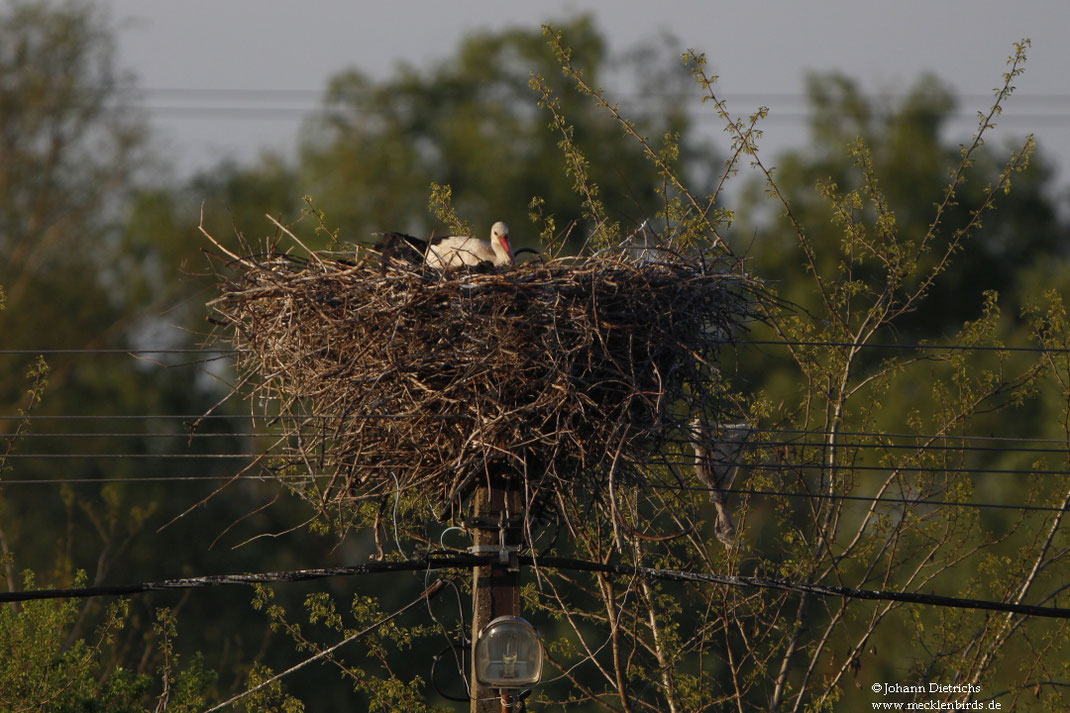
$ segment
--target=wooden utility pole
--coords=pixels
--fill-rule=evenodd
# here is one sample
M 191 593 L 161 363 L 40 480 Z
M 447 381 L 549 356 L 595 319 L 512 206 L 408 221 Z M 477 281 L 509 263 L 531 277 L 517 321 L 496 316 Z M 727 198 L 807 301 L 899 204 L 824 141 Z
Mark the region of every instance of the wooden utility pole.
M 473 568 L 473 607 L 471 691 L 471 713 L 500 713 L 503 709 L 496 689 L 483 687 L 475 679 L 475 645 L 480 631 L 491 621 L 500 616 L 519 616 L 520 590 L 516 548 L 520 544 L 522 519 L 519 494 L 507 488 L 505 483 L 497 479 L 490 486 L 482 485 L 475 492 L 474 516 L 470 522 L 473 533 L 473 555 L 495 555 L 495 564 Z

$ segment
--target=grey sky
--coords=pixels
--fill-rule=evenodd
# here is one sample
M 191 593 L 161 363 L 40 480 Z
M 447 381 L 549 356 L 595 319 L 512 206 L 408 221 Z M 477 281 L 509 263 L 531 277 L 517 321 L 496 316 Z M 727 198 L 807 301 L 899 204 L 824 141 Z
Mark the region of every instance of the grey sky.
M 667 31 L 679 38 L 681 50 L 691 47 L 706 52 L 733 113 L 747 114 L 761 103 L 773 109 L 766 127 L 765 155 L 804 141 L 800 97 L 806 71 L 840 70 L 861 81 L 867 90 L 903 90 L 923 71 L 934 72 L 958 91 L 964 116 L 984 107 L 1002 74 L 1013 42 L 1027 36 L 1034 42 L 1026 70 L 994 140 L 1035 133 L 1043 150 L 1060 163 L 1059 185 L 1070 183 L 1070 46 L 1064 37 L 1070 25 L 1070 3 L 1063 0 L 927 0 L 798 2 L 613 2 L 609 1 L 517 3 L 465 0 L 450 2 L 364 2 L 268 0 L 110 0 L 115 19 L 124 23 L 120 36 L 120 61 L 136 72 L 145 90 L 224 90 L 217 95 L 148 92 L 154 118 L 181 172 L 207 166 L 224 154 L 247 159 L 264 146 L 285 151 L 292 148 L 302 112 L 313 107 L 329 76 L 351 65 L 375 76 L 385 76 L 402 60 L 421 67 L 451 53 L 461 36 L 475 29 L 495 29 L 514 24 L 533 25 L 579 12 L 591 12 L 616 52 Z M 243 97 L 228 90 L 279 90 L 309 90 L 312 94 Z M 954 124 L 955 139 L 967 139 L 975 123 L 971 118 Z

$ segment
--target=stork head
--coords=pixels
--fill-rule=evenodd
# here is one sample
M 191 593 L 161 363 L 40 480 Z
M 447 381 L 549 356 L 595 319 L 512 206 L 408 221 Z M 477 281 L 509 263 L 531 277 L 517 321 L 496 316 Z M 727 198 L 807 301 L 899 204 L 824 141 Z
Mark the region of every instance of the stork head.
M 509 230 L 507 225 L 501 221 L 494 223 L 491 229 L 491 241 L 492 246 L 496 251 L 500 251 L 508 256 L 510 264 L 513 262 L 513 252 L 509 240 Z

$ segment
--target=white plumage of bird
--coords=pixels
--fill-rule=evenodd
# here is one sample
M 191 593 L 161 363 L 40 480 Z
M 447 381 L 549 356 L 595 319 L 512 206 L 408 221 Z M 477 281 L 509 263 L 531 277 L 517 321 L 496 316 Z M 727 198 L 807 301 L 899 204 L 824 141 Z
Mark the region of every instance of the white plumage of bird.
M 514 254 L 510 244 L 508 227 L 504 222 L 498 221 L 491 227 L 490 242 L 467 236 L 451 236 L 433 240 L 427 250 L 426 261 L 428 265 L 440 270 L 478 265 L 485 262 L 490 262 L 496 266 L 512 265 L 514 261 Z

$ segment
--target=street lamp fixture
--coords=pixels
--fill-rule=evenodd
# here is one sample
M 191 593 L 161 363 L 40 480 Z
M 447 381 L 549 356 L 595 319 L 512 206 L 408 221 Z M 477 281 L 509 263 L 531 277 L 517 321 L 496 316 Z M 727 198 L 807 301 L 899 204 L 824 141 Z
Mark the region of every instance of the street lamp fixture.
M 537 684 L 541 678 L 543 661 L 542 645 L 537 631 L 523 618 L 512 616 L 500 616 L 489 623 L 479 634 L 475 649 L 476 666 L 475 671 L 477 680 L 484 686 L 502 689 L 523 689 Z

